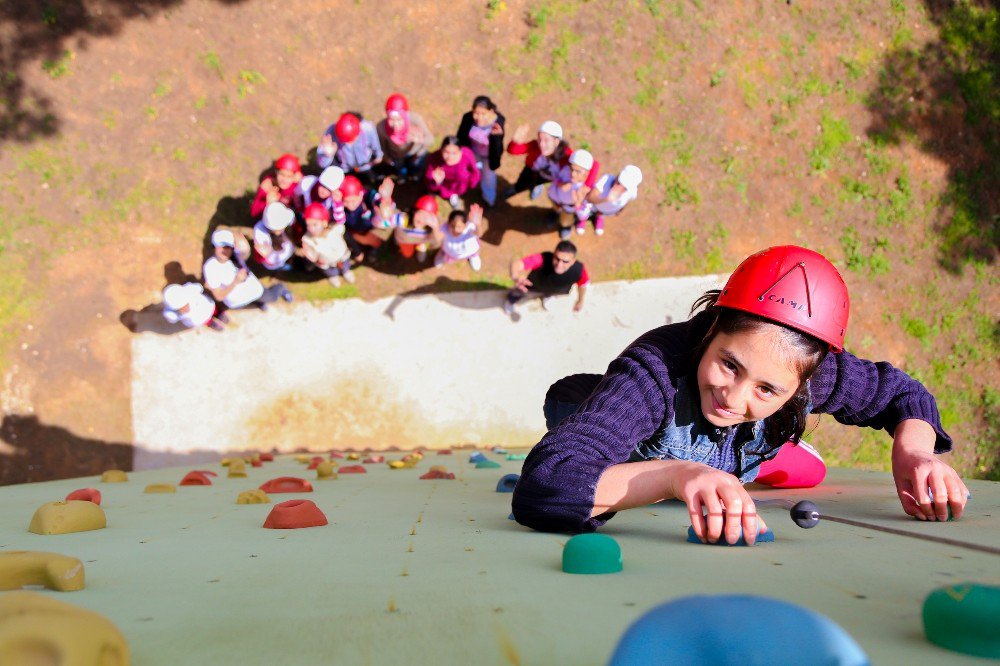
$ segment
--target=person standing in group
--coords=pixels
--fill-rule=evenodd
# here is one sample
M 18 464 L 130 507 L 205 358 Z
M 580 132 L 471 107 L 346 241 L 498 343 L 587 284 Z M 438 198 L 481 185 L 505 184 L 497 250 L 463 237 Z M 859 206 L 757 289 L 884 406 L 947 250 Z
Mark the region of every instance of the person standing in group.
M 223 313 L 217 313 L 217 308 L 215 302 L 204 294 L 204 289 L 201 284 L 194 282 L 190 282 L 183 284 L 170 284 L 162 292 L 163 306 L 163 317 L 171 324 L 181 324 L 188 328 L 208 327 L 216 331 L 222 331 L 229 318 Z
M 534 200 L 542 195 L 546 185 L 557 179 L 560 171 L 569 164 L 569 158 L 573 151 L 563 137 L 563 127 L 558 123 L 549 119 L 540 126 L 536 139 L 529 141 L 529 125 L 520 124 L 515 130 L 513 138 L 507 148 L 508 153 L 514 155 L 525 155 L 525 164 L 515 184 L 505 190 L 503 198 L 508 198 L 520 192 L 531 190 L 530 198 Z M 593 187 L 599 174 L 599 163 L 595 162 L 584 182 L 588 190 Z
M 254 305 L 263 310 L 267 310 L 267 305 L 281 298 L 290 299 L 290 294 L 285 286 L 279 282 L 265 288 L 257 277 L 248 270 L 245 260 L 236 250 L 237 235 L 227 229 L 216 229 L 212 235 L 213 255 L 206 260 L 203 266 L 203 281 L 215 300 L 220 303 L 227 309 L 239 309 Z
M 394 93 L 386 99 L 385 110 L 386 116 L 376 124 L 376 130 L 383 153 L 381 171 L 385 174 L 401 180 L 419 180 L 423 175 L 427 157 L 434 140 L 433 136 L 422 116 L 410 110 L 407 98 L 399 93 Z
M 514 315 L 514 305 L 526 297 L 535 296 L 541 297 L 543 307 L 547 308 L 548 303 L 555 295 L 568 295 L 575 284 L 577 288 L 577 298 L 572 310 L 576 313 L 582 309 L 590 279 L 584 263 L 577 259 L 577 248 L 571 241 L 563 240 L 556 245 L 554 251 L 534 254 L 512 260 L 510 266 L 510 277 L 516 284 L 508 293 L 503 305 L 504 312 L 509 315 Z
M 584 234 L 586 221 L 590 218 L 594 206 L 586 200 L 589 189 L 585 183 L 588 176 L 596 161 L 589 151 L 581 149 L 572 153 L 569 159 L 569 164 L 561 169 L 556 180 L 548 187 L 548 195 L 557 215 L 560 237 L 563 241 L 569 238 L 575 225 L 578 234 Z
M 590 218 L 593 223 L 596 236 L 603 235 L 605 228 L 605 217 L 615 216 L 622 211 L 626 205 L 637 197 L 638 187 L 642 180 L 642 171 L 636 166 L 627 164 L 616 177 L 606 174 L 599 178 L 594 188 L 587 196 L 587 200 L 593 208 Z M 576 230 L 580 231 L 582 226 L 578 225 Z
M 376 253 L 388 236 L 389 232 L 383 232 L 386 225 L 382 222 L 391 215 L 394 208 L 392 197 L 394 186 L 393 181 L 388 178 L 384 179 L 378 190 L 366 189 L 358 178 L 352 175 L 347 175 L 341 184 L 340 190 L 343 202 L 344 225 L 347 231 L 345 239 L 351 252 L 351 261 L 355 263 L 375 259 Z
M 480 176 L 475 157 L 471 150 L 460 145 L 458 138 L 452 134 L 445 137 L 439 150 L 430 156 L 427 162 L 425 181 L 428 191 L 448 201 L 453 209 L 463 208 L 463 196 L 479 184 Z
M 275 161 L 273 167 L 264 172 L 254 199 L 251 204 L 251 217 L 255 221 L 260 219 L 265 209 L 269 204 L 277 202 L 289 207 L 293 206 L 297 186 L 303 176 L 298 158 L 291 154 L 284 154 Z
M 327 128 L 317 148 L 317 162 L 320 167 L 324 168 L 335 164 L 341 168 L 345 174 L 352 174 L 363 181 L 370 187 L 374 186 L 377 179 L 373 168 L 383 160 L 383 153 L 375 127 L 370 121 L 364 120 L 354 113 L 343 113 L 335 123 Z
M 483 208 L 473 203 L 468 214 L 461 210 L 453 210 L 450 214 L 446 225 L 442 230 L 441 248 L 435 256 L 435 266 L 441 268 L 447 264 L 460 261 L 467 261 L 473 271 L 480 271 L 482 263 L 479 255 L 480 247 L 480 239 L 488 228 L 488 222 L 483 217 Z
M 254 248 L 254 255 L 258 263 L 265 269 L 272 272 L 287 271 L 292 269 L 292 261 L 295 251 L 295 245 L 288 230 L 295 222 L 295 216 L 292 210 L 283 204 L 276 202 L 268 205 L 264 211 L 262 218 L 253 228 Z
M 350 253 L 344 237 L 346 229 L 344 225 L 339 224 L 331 225 L 328 211 L 321 203 L 312 203 L 304 211 L 306 231 L 302 238 L 302 247 L 295 252 L 309 262 L 307 270 L 314 267 L 324 274 L 332 286 L 337 287 L 341 286 L 341 277 L 351 285 L 356 281 L 351 269 Z
M 457 133 L 460 145 L 469 148 L 475 156 L 480 174 L 480 188 L 486 207 L 494 207 L 497 199 L 497 183 L 496 170 L 500 167 L 504 146 L 504 135 L 505 119 L 491 99 L 486 96 L 478 96 L 473 101 L 471 110 L 463 115 Z

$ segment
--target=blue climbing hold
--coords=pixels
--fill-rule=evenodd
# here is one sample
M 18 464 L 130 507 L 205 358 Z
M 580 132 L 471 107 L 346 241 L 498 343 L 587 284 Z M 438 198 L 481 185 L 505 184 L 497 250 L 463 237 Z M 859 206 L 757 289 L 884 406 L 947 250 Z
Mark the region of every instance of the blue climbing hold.
M 476 463 L 486 459 L 486 456 L 481 452 L 477 451 L 470 455 L 469 460 L 470 463 Z
M 754 595 L 730 595 L 708 596 L 698 595 L 678 599 L 653 608 L 632 624 L 622 636 L 610 661 L 610 666 L 639 666 L 669 664 L 673 666 L 765 664 L 837 664 L 841 666 L 867 666 L 871 661 L 850 635 L 826 616 L 788 602 Z M 752 631 L 734 631 L 733 627 L 755 618 L 761 620 Z
M 756 543 L 762 543 L 773 542 L 775 538 L 772 530 L 758 532 Z M 688 526 L 687 541 L 693 543 L 702 544 L 698 538 L 692 526 Z M 741 532 L 741 534 L 737 542 L 732 546 L 748 546 Z M 715 544 L 704 544 L 702 545 L 716 545 L 729 546 L 723 535 Z
M 497 484 L 496 491 L 499 492 L 509 493 L 514 491 L 515 486 L 519 478 L 519 474 L 508 474 L 502 477 Z

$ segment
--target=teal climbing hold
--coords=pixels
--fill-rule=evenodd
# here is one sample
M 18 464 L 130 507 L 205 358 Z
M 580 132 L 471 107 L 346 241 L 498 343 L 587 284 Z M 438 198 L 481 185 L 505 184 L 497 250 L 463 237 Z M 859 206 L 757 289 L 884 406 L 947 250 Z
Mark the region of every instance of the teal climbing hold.
M 478 469 L 486 469 L 499 468 L 502 466 L 500 464 L 494 461 L 488 459 L 484 459 L 477 462 L 475 466 Z
M 614 573 L 622 571 L 622 555 L 620 546 L 614 538 L 605 535 L 593 533 L 575 535 L 568 540 L 563 549 L 562 568 L 565 573 L 582 574 L 601 574 Z
M 508 454 L 505 458 L 509 461 L 518 461 L 526 459 L 527 454 Z
M 971 583 L 964 584 L 944 587 L 932 591 L 924 601 L 922 614 L 924 629 L 927 639 L 938 646 L 957 652 L 1000 660 L 1000 587 Z

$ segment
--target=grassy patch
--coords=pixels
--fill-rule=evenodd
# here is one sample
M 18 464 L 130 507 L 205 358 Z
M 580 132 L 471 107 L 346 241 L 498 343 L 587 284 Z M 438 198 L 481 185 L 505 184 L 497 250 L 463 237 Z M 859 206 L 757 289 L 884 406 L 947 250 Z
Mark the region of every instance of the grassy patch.
M 809 162 L 813 173 L 820 173 L 828 169 L 835 158 L 839 156 L 844 146 L 850 142 L 853 136 L 848 123 L 844 120 L 839 119 L 828 112 L 824 112 L 820 122 L 820 132 L 815 145 L 809 153 Z
M 855 226 L 847 226 L 839 239 L 844 254 L 847 268 L 856 272 L 866 273 L 873 277 L 889 272 L 891 266 L 885 250 L 888 246 L 888 239 L 879 237 L 868 243 L 863 242 Z
M 680 171 L 673 171 L 665 174 L 659 179 L 663 195 L 662 205 L 673 206 L 679 209 L 683 205 L 697 205 L 700 201 L 700 196 L 686 175 Z
M 237 94 L 241 99 L 253 94 L 255 94 L 257 87 L 267 82 L 266 79 L 261 73 L 254 70 L 241 70 L 237 78 Z
M 73 74 L 70 65 L 76 54 L 71 49 L 66 49 L 58 58 L 43 60 L 41 67 L 52 79 L 57 79 Z

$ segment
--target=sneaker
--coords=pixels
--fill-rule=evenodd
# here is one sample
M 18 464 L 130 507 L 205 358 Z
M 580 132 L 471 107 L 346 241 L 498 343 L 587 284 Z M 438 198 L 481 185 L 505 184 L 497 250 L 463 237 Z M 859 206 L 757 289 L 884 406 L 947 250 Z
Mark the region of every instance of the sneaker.
M 473 271 L 477 271 L 478 272 L 481 268 L 482 263 L 480 258 L 478 254 L 469 258 L 468 262 Z
M 294 298 L 291 292 L 286 289 L 282 294 L 282 299 L 289 303 L 293 302 Z
M 463 205 L 462 199 L 456 194 L 454 194 L 449 197 L 449 203 L 452 208 L 457 210 L 462 209 Z
M 586 230 L 585 223 L 581 222 L 575 225 L 575 229 L 577 234 L 580 235 L 584 235 Z
M 261 312 L 266 312 L 268 311 L 268 304 L 262 301 L 257 301 L 257 306 Z
M 356 278 L 352 271 L 345 271 L 342 276 L 345 281 L 349 284 L 355 284 Z
M 542 196 L 543 192 L 544 194 L 545 187 L 544 183 L 533 187 L 530 194 L 530 199 L 535 200 Z
M 215 317 L 216 319 L 224 324 L 228 324 L 230 321 L 228 314 L 224 312 L 219 312 Z
M 603 215 L 598 215 L 594 223 L 595 235 L 599 236 L 603 235 L 605 230 L 604 221 Z
M 218 332 L 222 332 L 224 329 L 223 325 L 219 322 L 214 319 L 207 324 L 207 327 L 214 331 Z
M 552 302 L 553 298 L 552 296 L 543 296 L 540 301 L 543 309 L 547 311 Z
M 504 313 L 508 315 L 514 315 L 514 304 L 508 300 L 504 300 L 502 307 Z
M 571 237 L 572 233 L 572 229 L 568 227 L 560 228 L 559 232 L 559 236 L 561 240 L 567 240 Z
M 327 279 L 328 281 L 333 287 L 338 288 L 341 286 L 342 282 L 340 276 L 328 276 Z

